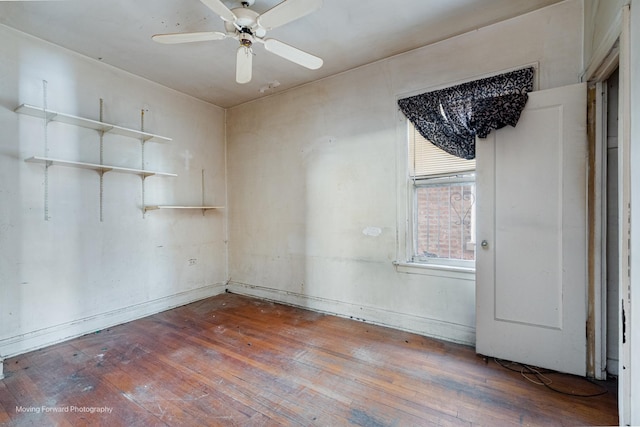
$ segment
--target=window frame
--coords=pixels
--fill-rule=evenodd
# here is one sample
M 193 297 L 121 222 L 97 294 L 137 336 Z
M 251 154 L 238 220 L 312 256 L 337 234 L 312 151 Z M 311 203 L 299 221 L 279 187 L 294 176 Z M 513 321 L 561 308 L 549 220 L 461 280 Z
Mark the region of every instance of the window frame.
M 424 263 L 413 262 L 412 258 L 413 252 L 413 214 L 414 210 L 413 201 L 414 196 L 412 188 L 414 178 L 411 174 L 411 168 L 409 164 L 409 152 L 410 122 L 398 108 L 397 113 L 396 139 L 397 143 L 396 169 L 397 209 L 396 257 L 392 263 L 397 272 L 410 275 L 432 276 L 444 279 L 465 280 L 474 281 L 476 269 L 475 262 L 472 266 L 466 267 L 458 266 L 442 262 Z M 467 170 L 462 173 L 476 173 L 476 170 Z
M 410 199 L 410 212 L 408 212 L 407 244 L 408 248 L 407 256 L 408 264 L 434 267 L 451 267 L 475 270 L 475 255 L 473 260 L 467 260 L 452 258 L 443 258 L 439 257 L 418 259 L 418 217 L 419 213 L 418 198 L 418 189 L 434 185 L 449 184 L 473 183 L 474 199 L 476 192 L 476 175 L 475 170 L 471 171 L 453 172 L 446 174 L 441 174 L 429 176 L 413 177 L 409 176 L 408 183 L 408 196 Z M 475 244 L 475 225 L 473 222 L 470 229 L 472 229 L 469 243 Z M 475 201 L 472 213 L 472 221 L 475 221 Z

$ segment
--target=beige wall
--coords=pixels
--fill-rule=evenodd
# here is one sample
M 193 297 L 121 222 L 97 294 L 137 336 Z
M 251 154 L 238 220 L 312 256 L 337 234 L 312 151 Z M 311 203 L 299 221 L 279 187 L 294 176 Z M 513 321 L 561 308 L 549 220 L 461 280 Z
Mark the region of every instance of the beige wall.
M 43 106 L 43 80 L 47 80 L 47 104 L 50 109 L 93 119 L 99 119 L 99 99 L 104 98 L 104 121 L 139 130 L 141 109 L 145 109 L 145 130 L 173 138 L 168 144 L 147 143 L 145 149 L 145 168 L 179 174 L 174 178 L 147 177 L 145 188 L 146 204 L 199 204 L 201 200 L 202 169 L 205 173 L 207 203 L 225 204 L 225 179 L 224 110 L 0 25 L 0 212 L 0 359 L 77 335 L 94 331 L 223 291 L 226 277 L 226 250 L 223 212 L 209 212 L 203 217 L 201 212 L 153 211 L 142 217 L 142 184 L 139 176 L 109 172 L 104 177 L 104 221 L 100 222 L 99 207 L 100 189 L 98 172 L 57 166 L 49 168 L 48 191 L 49 221 L 44 221 L 44 166 L 24 162 L 24 158 L 44 155 L 44 128 L 42 119 L 14 113 L 14 109 L 21 103 Z M 99 135 L 95 131 L 53 122 L 48 127 L 49 157 L 99 163 Z M 141 149 L 139 140 L 106 134 L 104 138 L 104 163 L 133 168 L 141 168 Z
M 579 82 L 582 65 L 582 1 L 566 2 L 289 91 L 230 109 L 227 117 L 230 242 L 229 252 L 230 290 L 301 305 L 470 344 L 475 341 L 475 275 L 441 270 L 396 270 L 393 261 L 404 261 L 406 206 L 405 156 L 406 124 L 395 103 L 401 97 L 533 63 L 538 67 L 537 82 L 540 90 Z

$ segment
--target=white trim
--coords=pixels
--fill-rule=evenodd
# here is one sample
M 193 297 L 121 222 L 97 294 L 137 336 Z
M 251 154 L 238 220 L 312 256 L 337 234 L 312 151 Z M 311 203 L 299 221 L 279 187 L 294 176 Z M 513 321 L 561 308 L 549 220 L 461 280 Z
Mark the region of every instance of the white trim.
M 620 425 L 632 425 L 632 376 L 631 341 L 632 333 L 630 320 L 631 316 L 631 296 L 630 292 L 631 280 L 630 274 L 631 216 L 631 155 L 631 48 L 630 44 L 631 30 L 631 14 L 629 4 L 623 7 L 622 29 L 620 37 L 619 90 L 618 152 L 619 212 L 619 298 L 622 303 L 620 318 L 619 337 L 620 346 L 619 353 L 620 368 L 618 382 L 618 397 Z
M 589 196 L 594 197 L 593 204 L 593 212 L 594 218 L 589 221 L 593 227 L 591 239 L 593 243 L 592 254 L 593 265 L 588 268 L 592 268 L 593 292 L 593 323 L 594 339 L 593 346 L 589 348 L 594 352 L 588 357 L 593 359 L 593 375 L 595 379 L 602 380 L 606 379 L 606 370 L 607 350 L 606 341 L 607 333 L 606 310 L 607 306 L 606 267 L 607 187 L 606 175 L 607 171 L 606 159 L 607 151 L 607 87 L 606 83 L 597 82 L 595 88 L 594 135 L 595 139 L 594 154 L 594 184 L 593 193 Z
M 440 320 L 373 307 L 307 295 L 266 287 L 230 281 L 228 285 L 228 291 L 234 293 L 263 299 L 324 313 L 366 322 L 448 341 L 471 346 L 475 345 L 475 328 Z
M 396 127 L 396 196 L 396 259 L 401 259 L 405 260 L 409 259 L 409 255 L 413 252 L 412 247 L 413 243 L 409 236 L 412 225 L 410 221 L 410 217 L 413 211 L 413 198 L 411 195 L 412 182 L 408 174 L 408 167 L 407 163 L 408 155 L 408 121 L 399 108 L 396 110 L 398 123 Z
M 617 13 L 612 23 L 609 27 L 601 42 L 592 53 L 590 58 L 590 62 L 581 75 L 582 81 L 600 80 L 607 77 L 615 68 L 611 68 L 612 64 L 617 64 L 618 54 L 618 49 L 615 48 L 615 43 L 618 39 L 622 31 L 622 25 L 623 7 Z
M 0 359 L 11 357 L 51 345 L 117 325 L 141 318 L 160 312 L 223 293 L 225 284 L 219 283 L 152 300 L 72 321 L 0 340 Z M 3 371 L 0 367 L 0 376 Z
M 426 264 L 409 262 L 395 261 L 394 264 L 397 272 L 401 273 L 426 275 L 438 277 L 451 278 L 475 282 L 475 268 L 462 267 L 445 265 Z
M 585 80 L 586 75 L 582 77 L 582 81 L 591 81 L 600 82 L 605 80 L 617 69 L 619 61 L 619 47 L 615 45 L 604 59 L 600 67 L 599 67 L 590 74 L 588 80 Z

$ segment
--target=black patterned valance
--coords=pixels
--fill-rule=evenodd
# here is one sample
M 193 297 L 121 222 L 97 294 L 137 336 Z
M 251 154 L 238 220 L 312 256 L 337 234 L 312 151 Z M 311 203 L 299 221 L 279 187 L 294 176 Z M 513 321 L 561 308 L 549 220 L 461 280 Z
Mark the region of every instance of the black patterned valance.
M 492 129 L 499 129 L 507 125 L 515 126 L 528 98 L 527 93 L 533 90 L 533 68 L 526 68 L 503 74 L 399 100 L 398 103 L 401 110 L 414 125 L 422 136 L 438 147 L 451 154 L 464 159 L 475 159 L 475 137 L 485 138 Z

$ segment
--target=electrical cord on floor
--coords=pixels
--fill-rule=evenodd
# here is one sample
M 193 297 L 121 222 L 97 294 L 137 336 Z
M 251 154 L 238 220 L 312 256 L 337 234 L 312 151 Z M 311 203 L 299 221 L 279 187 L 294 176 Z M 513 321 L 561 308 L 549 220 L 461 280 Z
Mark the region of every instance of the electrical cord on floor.
M 499 365 L 504 368 L 514 372 L 518 372 L 527 380 L 538 385 L 542 385 L 555 392 L 565 395 L 576 397 L 594 397 L 601 396 L 608 393 L 608 390 L 602 386 L 588 379 L 585 380 L 601 389 L 601 391 L 593 394 L 581 394 L 564 391 L 552 386 L 553 381 L 547 376 L 544 374 L 554 374 L 559 372 L 551 370 L 546 370 L 520 363 L 507 361 L 496 358 L 493 360 Z M 508 366 L 511 365 L 518 367 L 518 369 Z

